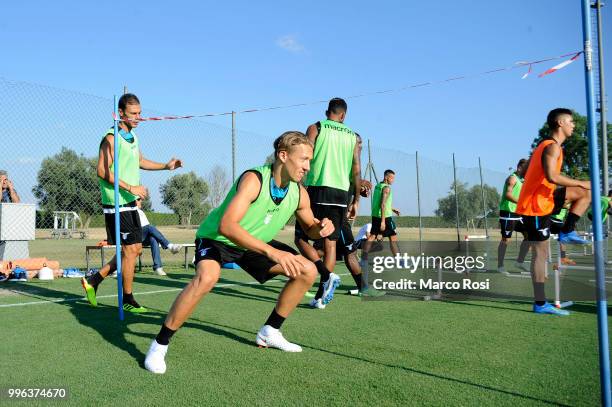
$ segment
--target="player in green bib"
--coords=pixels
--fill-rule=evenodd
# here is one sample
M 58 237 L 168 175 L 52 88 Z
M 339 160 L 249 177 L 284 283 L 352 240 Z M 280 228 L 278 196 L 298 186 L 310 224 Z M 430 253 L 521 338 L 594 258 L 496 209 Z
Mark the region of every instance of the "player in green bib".
M 529 271 L 529 266 L 523 263 L 529 250 L 529 243 L 524 229 L 521 215 L 516 213 L 516 208 L 523 182 L 524 176 L 530 162 L 526 159 L 520 159 L 517 164 L 516 169 L 513 173 L 508 176 L 504 184 L 502 195 L 499 206 L 499 220 L 500 224 L 501 240 L 498 247 L 498 271 L 501 273 L 506 273 L 504 265 L 505 254 L 513 232 L 514 231 L 522 233 L 524 238 L 521 243 L 518 256 L 516 262 L 516 267 L 524 271 Z
M 602 223 L 605 223 L 608 217 L 608 215 L 612 215 L 612 204 L 611 206 L 612 198 L 612 189 L 608 191 L 608 196 L 602 196 L 601 199 L 601 211 Z M 593 220 L 592 213 L 592 209 L 589 209 L 589 210 L 587 214 L 589 220 Z
M 138 313 L 147 312 L 146 308 L 137 303 L 133 296 L 132 289 L 135 265 L 138 257 L 142 250 L 142 231 L 137 210 L 137 199 L 148 197 L 148 190 L 140 183 L 140 169 L 149 170 L 174 170 L 182 166 L 181 160 L 173 158 L 165 164 L 147 160 L 140 151 L 139 140 L 134 131 L 138 125 L 141 113 L 141 106 L 138 98 L 132 94 L 125 94 L 118 100 L 118 109 L 121 120 L 119 124 L 119 186 L 120 226 L 122 256 L 123 308 L 127 312 Z M 100 144 L 97 171 L 105 220 L 108 244 L 115 245 L 114 152 L 114 129 L 110 128 L 105 134 Z M 92 306 L 97 306 L 96 292 L 99 284 L 111 273 L 116 270 L 116 260 L 114 256 L 111 261 L 94 274 L 81 280 L 87 299 Z
M 326 218 L 319 220 L 315 219 L 311 209 L 308 194 L 299 183 L 309 169 L 313 151 L 312 143 L 301 132 L 291 131 L 283 134 L 274 142 L 275 160 L 273 164 L 254 168 L 243 173 L 235 182 L 221 206 L 212 211 L 200 226 L 196 235 L 196 276 L 177 297 L 158 335 L 151 345 L 145 360 L 145 368 L 154 373 L 163 374 L 166 370 L 165 356 L 170 339 L 194 310 L 199 301 L 212 290 L 220 276 L 222 263 L 234 262 L 261 283 L 281 274 L 290 278 L 280 294 L 276 305 L 266 322 L 256 335 L 256 343 L 262 347 L 273 347 L 289 352 L 301 352 L 301 347 L 286 340 L 279 330 L 283 322 L 297 306 L 316 278 L 317 270 L 313 263 L 300 255 L 292 248 L 273 239 L 293 214 L 311 239 L 319 239 L 327 236 L 334 231 L 333 224 Z
M 393 201 L 393 195 L 391 187 L 395 179 L 395 172 L 388 168 L 384 173 L 383 181 L 378 183 L 375 187 L 373 192 L 371 213 L 372 219 L 372 226 L 369 237 L 363 246 L 362 253 L 362 266 L 368 261 L 368 254 L 372 247 L 374 241 L 379 235 L 389 239 L 390 249 L 393 256 L 397 255 L 399 251 L 397 243 L 397 236 L 395 223 L 392 218 L 393 214 L 400 216 L 400 211 L 392 207 Z
M 321 308 L 332 300 L 334 292 L 340 283 L 340 277 L 333 272 L 336 264 L 336 242 L 339 237 L 344 217 L 353 220 L 358 211 L 361 184 L 360 163 L 360 151 L 357 141 L 356 133 L 344 124 L 348 107 L 346 101 L 340 98 L 334 98 L 329 101 L 325 120 L 313 124 L 308 127 L 306 134 L 314 146 L 311 168 L 304 181 L 310 200 L 314 216 L 319 219 L 328 218 L 334 224 L 335 231 L 323 240 L 324 261 L 320 261 L 316 252 L 309 243 L 309 239 L 297 222 L 295 229 L 295 244 L 304 256 L 315 262 L 321 278 L 318 290 L 310 305 L 315 308 Z M 353 197 L 351 202 L 347 202 L 352 192 Z

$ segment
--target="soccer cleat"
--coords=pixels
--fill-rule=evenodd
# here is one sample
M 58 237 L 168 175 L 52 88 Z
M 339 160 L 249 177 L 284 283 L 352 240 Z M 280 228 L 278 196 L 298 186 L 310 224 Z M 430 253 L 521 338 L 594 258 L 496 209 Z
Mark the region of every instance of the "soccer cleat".
M 567 257 L 563 257 L 562 259 L 561 257 L 561 264 L 564 265 L 568 265 L 573 266 L 571 265 L 576 265 L 576 262 L 573 260 Z
M 178 253 L 183 247 L 182 245 L 178 244 L 177 244 L 172 243 L 168 244 L 168 249 L 174 254 Z
M 533 306 L 533 312 L 537 314 L 548 314 L 562 316 L 566 316 L 570 314 L 569 311 L 568 311 L 554 307 L 553 305 L 547 302 L 544 305 L 540 306 L 534 303 Z
M 158 374 L 164 374 L 166 371 L 166 364 L 164 359 L 168 349 L 168 345 L 161 345 L 154 339 L 146 355 L 144 365 L 147 370 L 153 373 Z
M 523 262 L 519 262 L 517 261 L 513 264 L 515 264 L 515 267 L 521 270 L 526 272 L 530 272 L 530 264 L 526 264 Z
M 86 278 L 81 278 L 81 284 L 85 291 L 87 300 L 90 304 L 91 305 L 95 307 L 97 306 L 97 302 L 96 293 L 95 287 L 89 284 Z
M 505 267 L 501 266 L 502 267 L 498 267 L 497 271 L 500 273 L 504 274 L 508 274 L 507 273 L 505 269 Z
M 148 312 L 148 309 L 140 305 L 137 307 L 131 304 L 127 303 L 123 304 L 123 310 L 129 312 L 136 314 L 139 314 Z
M 160 276 L 165 276 L 167 275 L 163 269 L 164 268 L 161 267 L 154 269 L 154 274 Z
M 315 299 L 313 298 L 310 302 L 309 304 L 311 308 L 320 309 L 325 309 L 326 305 L 324 303 L 323 305 L 322 299 Z
M 568 233 L 560 232 L 559 235 L 558 242 L 564 244 L 589 244 L 590 242 L 580 237 L 576 231 L 573 231 Z
M 257 334 L 256 338 L 256 342 L 259 347 L 267 347 L 276 348 L 286 352 L 302 352 L 302 348 L 298 345 L 290 342 L 285 339 L 280 331 L 268 325 L 264 325 Z
M 386 292 L 381 290 L 377 290 L 369 287 L 360 291 L 359 290 L 358 296 L 363 297 L 380 297 L 386 295 Z
M 330 273 L 329 279 L 324 283 L 323 288 L 324 289 L 322 297 L 322 301 L 325 305 L 329 303 L 333 300 L 333 296 L 336 289 L 340 284 L 341 280 L 339 276 L 334 273 Z

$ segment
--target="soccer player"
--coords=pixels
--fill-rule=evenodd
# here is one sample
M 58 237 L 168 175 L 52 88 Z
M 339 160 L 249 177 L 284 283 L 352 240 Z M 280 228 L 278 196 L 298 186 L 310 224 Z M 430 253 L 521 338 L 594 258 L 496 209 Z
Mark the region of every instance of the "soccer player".
M 530 244 L 533 248 L 531 264 L 531 271 L 534 294 L 533 312 L 541 314 L 570 315 L 567 310 L 558 309 L 547 302 L 545 294 L 546 264 L 548 257 L 548 241 L 550 234 L 550 215 L 560 211 L 566 200 L 571 202 L 570 210 L 559 237 L 561 243 L 571 242 L 582 243 L 583 239 L 578 236 L 574 230 L 576 223 L 589 206 L 591 182 L 576 180 L 561 174 L 563 159 L 562 145 L 566 139 L 572 136 L 575 127 L 572 111 L 564 108 L 557 108 L 549 112 L 547 119 L 550 133 L 538 145 L 533 151 L 518 202 L 516 212 L 522 216 Z
M 173 158 L 165 164 L 148 160 L 142 154 L 139 147 L 139 140 L 134 131 L 141 117 L 141 107 L 139 99 L 133 94 L 123 94 L 117 103 L 121 120 L 119 124 L 119 173 L 121 177 L 119 181 L 120 231 L 122 256 L 123 310 L 134 313 L 147 312 L 146 308 L 137 303 L 133 296 L 132 287 L 136 261 L 142 250 L 142 231 L 137 208 L 137 199 L 148 196 L 148 189 L 140 183 L 140 169 L 149 170 L 174 170 L 183 166 L 180 159 Z M 100 144 L 97 171 L 101 193 L 108 243 L 114 245 L 115 239 L 114 158 L 114 128 L 109 128 Z M 116 258 L 114 258 L 96 273 L 86 278 L 82 278 L 81 283 L 85 290 L 87 299 L 92 306 L 97 306 L 96 292 L 99 285 L 108 275 L 116 270 Z
M 315 146 L 310 170 L 304 182 L 306 186 L 314 215 L 318 219 L 327 218 L 332 221 L 335 231 L 323 240 L 324 260 L 315 262 L 320 278 L 319 288 L 313 300 L 316 306 L 325 305 L 331 301 L 335 290 L 340 283 L 340 277 L 333 272 L 336 262 L 336 245 L 344 218 L 354 219 L 358 211 L 360 194 L 354 192 L 352 201 L 347 205 L 351 191 L 361 191 L 360 152 L 356 135 L 344 122 L 347 111 L 347 103 L 342 98 L 332 98 L 329 103 L 326 113 L 326 119 L 309 126 L 306 134 Z M 302 254 L 312 251 L 308 238 L 297 222 L 295 232 L 295 243 Z
M 523 263 L 529 249 L 529 243 L 523 225 L 521 216 L 516 213 L 516 205 L 524 179 L 523 178 L 528 166 L 528 160 L 522 158 L 518 163 L 515 171 L 506 179 L 503 190 L 503 194 L 499 206 L 499 215 L 500 227 L 502 238 L 498 247 L 498 271 L 505 274 L 504 261 L 506 250 L 511 238 L 513 231 L 519 232 L 523 234 L 524 238 L 521 243 L 517 259 L 516 266 L 521 269 L 528 271 L 530 270 Z
M 393 195 L 391 190 L 391 186 L 395 179 L 395 172 L 388 168 L 384 173 L 383 181 L 377 184 L 374 190 L 372 201 L 372 226 L 368 240 L 364 243 L 362 251 L 362 262 L 367 262 L 368 254 L 372 247 L 372 243 L 378 235 L 389 238 L 390 249 L 394 257 L 398 254 L 397 236 L 395 223 L 392 218 L 393 213 L 399 217 L 400 211 L 392 207 Z
M 333 224 L 326 218 L 314 219 L 307 191 L 300 185 L 300 181 L 309 169 L 313 151 L 312 143 L 303 133 L 291 131 L 283 134 L 274 142 L 275 160 L 273 164 L 254 168 L 243 173 L 234 183 L 223 203 L 203 221 L 196 235 L 196 276 L 177 297 L 159 333 L 152 343 L 145 359 L 145 368 L 154 373 L 163 374 L 166 370 L 165 357 L 170 339 L 194 310 L 199 301 L 211 290 L 219 279 L 223 263 L 234 262 L 262 284 L 279 274 L 286 275 L 289 279 L 279 296 L 276 306 L 256 336 L 256 342 L 259 346 L 276 348 L 289 352 L 302 352 L 302 347 L 286 340 L 280 332 L 281 325 L 296 307 L 317 276 L 317 270 L 313 263 L 301 256 L 292 248 L 273 239 L 294 213 L 304 232 L 312 239 L 324 238 L 334 232 Z

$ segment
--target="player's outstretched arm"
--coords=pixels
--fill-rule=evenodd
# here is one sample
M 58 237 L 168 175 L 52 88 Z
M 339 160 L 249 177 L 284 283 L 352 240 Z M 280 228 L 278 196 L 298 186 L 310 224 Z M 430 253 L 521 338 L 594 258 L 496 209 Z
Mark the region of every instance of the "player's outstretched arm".
M 141 151 L 140 156 L 139 164 L 141 169 L 154 171 L 159 170 L 174 170 L 182 167 L 182 160 L 173 157 L 166 163 L 161 163 L 150 160 L 144 157 Z

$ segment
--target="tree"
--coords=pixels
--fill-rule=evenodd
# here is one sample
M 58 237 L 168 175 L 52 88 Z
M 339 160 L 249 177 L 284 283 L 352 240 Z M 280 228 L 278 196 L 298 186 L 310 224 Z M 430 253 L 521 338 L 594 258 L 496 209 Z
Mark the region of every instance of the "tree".
M 275 152 L 273 152 L 267 156 L 264 164 L 273 164 L 275 160 Z
M 475 185 L 468 189 L 467 183 L 458 182 L 457 187 L 457 199 L 459 207 L 459 223 L 464 223 L 471 219 L 482 218 L 483 213 L 482 192 L 480 185 Z M 451 184 L 449 193 L 446 197 L 438 199 L 438 209 L 436 209 L 435 214 L 442 217 L 448 221 L 455 221 L 456 217 L 456 213 L 455 196 L 453 184 Z M 484 191 L 487 215 L 497 212 L 500 199 L 500 195 L 495 188 L 485 184 Z
M 42 211 L 49 213 L 53 211 L 73 211 L 78 213 L 81 219 L 81 227 L 88 228 L 92 215 L 102 213 L 100 194 L 98 185 L 97 168 L 97 159 L 85 157 L 63 146 L 59 153 L 43 160 L 37 175 L 37 183 L 32 190 Z
M 207 215 L 210 210 L 210 204 L 206 202 L 209 191 L 209 186 L 203 178 L 199 177 L 193 171 L 188 173 L 173 176 L 164 184 L 159 188 L 162 195 L 162 203 L 177 214 L 181 225 L 191 225 L 192 219 L 201 219 Z
M 589 173 L 588 147 L 587 130 L 587 118 L 578 113 L 574 112 L 573 116 L 575 125 L 573 136 L 566 140 L 563 147 L 564 153 L 564 160 L 562 172 L 573 178 L 584 179 L 589 179 Z M 548 135 L 551 130 L 546 122 L 540 129 L 531 146 L 533 151 L 544 137 Z M 608 125 L 607 137 L 610 145 L 610 135 L 612 132 L 612 125 Z M 601 127 L 598 122 L 597 128 L 598 141 L 600 138 L 600 131 Z M 612 149 L 609 149 L 609 161 L 612 157 Z M 601 148 L 601 141 L 598 146 Z M 601 155 L 601 149 L 599 153 Z
M 152 207 L 152 202 L 150 196 L 144 197 L 146 198 L 141 199 L 141 207 L 142 211 L 150 212 L 154 211 Z
M 230 186 L 230 182 L 227 174 L 224 168 L 216 164 L 211 171 L 208 177 L 209 192 L 209 201 L 212 207 L 215 208 L 219 206 L 222 202 L 225 197 L 228 190 Z

